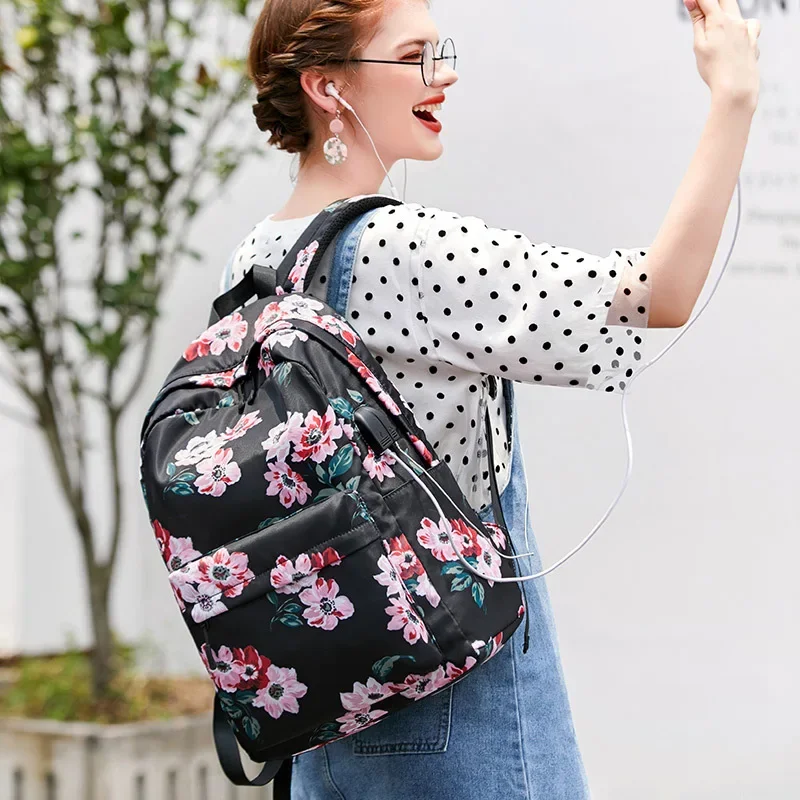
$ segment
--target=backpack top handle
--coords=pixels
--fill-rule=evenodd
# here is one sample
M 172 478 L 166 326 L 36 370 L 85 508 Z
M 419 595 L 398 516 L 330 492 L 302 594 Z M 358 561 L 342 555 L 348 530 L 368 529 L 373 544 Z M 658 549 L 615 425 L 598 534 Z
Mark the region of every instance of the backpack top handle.
M 277 269 L 254 263 L 240 281 L 227 292 L 214 300 L 208 323 L 209 327 L 242 306 L 254 295 L 263 298 L 274 296 L 279 285 L 286 294 L 293 290 L 288 277 L 296 263 L 298 254 L 316 239 L 318 247 L 306 272 L 305 285 L 309 286 L 325 252 L 338 234 L 352 221 L 368 211 L 387 205 L 402 205 L 402 201 L 383 195 L 375 194 L 348 203 L 349 198 L 344 198 L 331 203 L 317 215 L 298 238 Z

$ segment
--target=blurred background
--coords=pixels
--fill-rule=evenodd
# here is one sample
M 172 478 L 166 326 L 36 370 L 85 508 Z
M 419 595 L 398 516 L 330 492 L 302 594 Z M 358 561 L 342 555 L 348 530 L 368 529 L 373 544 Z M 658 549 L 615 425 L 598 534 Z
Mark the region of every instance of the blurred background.
M 282 206 L 291 192 L 292 156 L 269 150 L 249 111 L 255 95 L 242 73 L 250 28 L 262 4 L 244 1 L 104 3 L 4 0 L 0 5 L 0 432 L 7 456 L 0 462 L 0 689 L 4 716 L 144 724 L 210 710 L 211 686 L 173 600 L 138 483 L 138 436 L 144 414 L 183 348 L 204 329 L 226 259 L 253 225 Z M 741 175 L 741 228 L 728 269 L 708 309 L 676 347 L 634 383 L 627 405 L 634 445 L 634 473 L 621 503 L 586 549 L 548 577 L 577 731 L 595 800 L 677 798 L 786 800 L 800 796 L 800 654 L 795 616 L 800 605 L 800 528 L 797 318 L 800 286 L 800 4 L 786 0 L 739 0 L 742 14 L 761 19 L 761 94 Z M 711 100 L 695 66 L 691 25 L 681 1 L 493 5 L 491 15 L 478 0 L 438 0 L 431 9 L 441 35 L 456 40 L 460 81 L 447 95 L 440 161 L 408 163 L 406 200 L 473 215 L 531 237 L 596 253 L 651 244 L 696 148 Z M 531 511 L 544 564 L 548 566 L 587 534 L 618 493 L 627 465 L 620 396 L 517 384 Z M 267 796 L 220 783 L 214 757 L 194 751 L 192 776 L 171 743 L 154 746 L 147 769 L 120 744 L 119 788 L 86 787 L 86 763 L 72 757 L 62 730 L 0 721 L 0 800 L 34 797 L 201 798 Z M 99 706 L 91 697 L 93 629 L 114 635 L 104 645 L 119 671 Z M 734 198 L 699 311 L 728 255 L 740 201 Z M 653 359 L 679 332 L 652 329 L 644 358 Z M 43 767 L 35 735 L 60 744 Z M 403 162 L 390 172 L 402 195 Z

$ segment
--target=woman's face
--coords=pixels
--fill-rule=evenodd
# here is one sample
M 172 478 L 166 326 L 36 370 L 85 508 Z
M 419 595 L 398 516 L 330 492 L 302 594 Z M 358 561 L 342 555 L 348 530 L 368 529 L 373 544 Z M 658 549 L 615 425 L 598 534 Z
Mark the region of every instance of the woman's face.
M 408 64 L 358 63 L 359 72 L 354 84 L 339 89 L 341 96 L 352 106 L 369 133 L 388 168 L 389 164 L 405 158 L 426 161 L 438 159 L 443 151 L 441 135 L 419 119 L 412 111 L 415 106 L 445 102 L 447 89 L 459 79 L 449 61 L 437 61 L 435 78 L 430 86 L 424 83 L 419 62 L 422 58 L 422 44 L 411 40 L 427 40 L 433 44 L 436 57 L 440 54 L 441 45 L 439 32 L 431 17 L 425 0 L 386 0 L 383 16 L 378 31 L 361 54 L 360 58 L 413 62 Z M 341 135 L 349 147 L 365 148 L 373 154 L 372 147 L 363 129 L 351 112 L 341 106 L 345 130 Z M 445 107 L 431 113 L 446 128 L 442 115 Z M 342 82 L 335 80 L 338 88 Z

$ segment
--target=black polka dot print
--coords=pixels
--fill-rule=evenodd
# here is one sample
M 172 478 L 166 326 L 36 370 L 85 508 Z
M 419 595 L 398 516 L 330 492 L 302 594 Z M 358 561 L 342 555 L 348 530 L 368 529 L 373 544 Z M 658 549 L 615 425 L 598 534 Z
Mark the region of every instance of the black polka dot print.
M 392 380 L 435 447 L 437 455 L 448 463 L 466 497 L 479 511 L 491 505 L 487 440 L 484 429 L 484 408 L 488 406 L 492 422 L 497 485 L 501 492 L 508 482 L 511 445 L 505 419 L 502 381 L 494 399 L 489 395 L 487 375 L 528 383 L 620 393 L 640 365 L 650 309 L 651 281 L 641 265 L 648 248 L 618 249 L 604 257 L 546 243 L 534 243 L 517 230 L 490 227 L 481 219 L 411 202 L 374 210 L 361 238 L 353 269 L 348 319 Z M 249 232 L 234 251 L 221 277 L 220 294 L 239 280 L 254 261 L 275 268 L 316 214 L 278 222 L 267 217 Z M 324 301 L 326 297 L 330 260 L 324 258 L 307 291 Z

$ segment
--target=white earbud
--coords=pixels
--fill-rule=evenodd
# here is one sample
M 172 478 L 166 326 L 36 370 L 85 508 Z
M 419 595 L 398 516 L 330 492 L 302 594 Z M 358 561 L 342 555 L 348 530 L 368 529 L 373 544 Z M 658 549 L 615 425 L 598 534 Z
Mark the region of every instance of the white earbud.
M 364 126 L 354 109 L 340 96 L 333 82 L 329 81 L 324 88 L 327 95 L 335 97 L 345 108 L 352 112 L 358 122 L 364 130 L 387 177 L 391 186 L 392 194 L 395 199 L 400 199 L 397 191 L 382 160 L 379 155 L 371 136 Z

